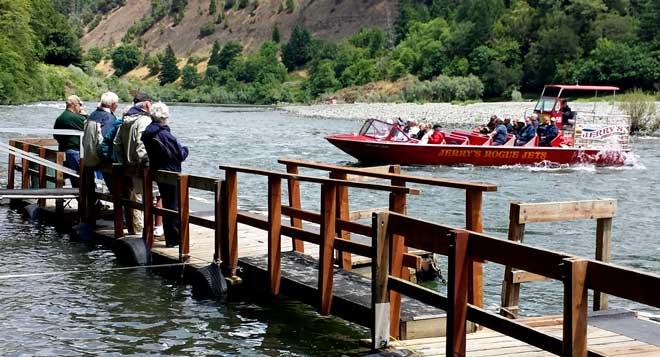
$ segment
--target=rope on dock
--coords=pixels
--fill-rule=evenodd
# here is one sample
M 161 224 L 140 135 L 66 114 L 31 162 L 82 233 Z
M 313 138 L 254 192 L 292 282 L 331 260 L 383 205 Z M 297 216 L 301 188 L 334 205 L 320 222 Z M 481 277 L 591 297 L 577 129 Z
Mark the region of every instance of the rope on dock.
M 114 271 L 129 270 L 141 268 L 149 269 L 150 268 L 157 268 L 172 267 L 188 265 L 190 263 L 169 263 L 171 264 L 147 265 L 137 266 L 123 267 L 100 269 L 76 270 L 64 271 L 48 272 L 38 273 L 16 274 L 6 275 L 0 276 L 0 280 L 19 278 L 37 277 L 41 276 L 62 275 L 85 273 L 90 273 L 105 272 Z

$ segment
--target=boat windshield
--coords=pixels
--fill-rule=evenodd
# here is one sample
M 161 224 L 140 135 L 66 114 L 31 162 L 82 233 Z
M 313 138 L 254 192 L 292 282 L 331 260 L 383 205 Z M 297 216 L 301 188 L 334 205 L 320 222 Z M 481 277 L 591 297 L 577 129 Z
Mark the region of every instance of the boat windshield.
M 387 137 L 390 132 L 392 125 L 381 121 L 372 119 L 365 122 L 360 130 L 359 135 L 368 136 L 373 137 L 379 139 L 383 139 Z
M 552 97 L 541 97 L 537 103 L 536 108 L 535 106 L 535 111 L 544 112 L 549 112 L 553 111 L 556 102 L 556 98 Z

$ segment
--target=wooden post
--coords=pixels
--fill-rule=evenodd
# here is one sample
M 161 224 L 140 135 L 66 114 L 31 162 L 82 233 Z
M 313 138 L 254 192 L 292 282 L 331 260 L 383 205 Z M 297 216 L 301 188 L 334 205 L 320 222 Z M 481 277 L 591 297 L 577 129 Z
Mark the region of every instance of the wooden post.
M 111 193 L 113 198 L 114 216 L 114 234 L 115 238 L 120 238 L 124 236 L 123 213 L 123 206 L 121 201 L 124 190 L 123 183 L 124 179 L 123 172 L 123 167 L 118 164 L 112 164 L 112 184 Z M 81 165 L 81 173 L 83 168 Z
M 85 180 L 84 186 L 85 196 L 84 208 L 85 212 L 86 219 L 88 223 L 93 224 L 96 222 L 95 207 L 96 199 L 96 195 L 95 172 L 93 168 L 85 168 L 85 176 L 80 178 L 80 181 Z M 81 165 L 84 164 L 81 158 Z
M 16 156 L 11 153 L 9 153 L 8 160 L 8 175 L 7 188 L 10 189 L 14 189 L 15 187 L 15 164 Z M 17 141 L 13 140 L 9 140 L 9 146 L 14 147 L 15 147 Z
M 236 272 L 238 260 L 237 215 L 237 172 L 234 170 L 226 170 L 225 175 L 224 187 L 222 199 L 223 200 L 222 211 L 223 216 L 222 223 L 221 246 L 222 244 L 221 254 L 224 272 L 226 277 L 232 277 L 236 276 Z
M 29 161 L 26 159 L 22 159 L 21 163 L 22 169 L 22 186 L 20 186 L 24 189 L 28 189 L 30 186 L 29 181 L 30 183 L 29 166 Z M 29 144 L 27 143 L 23 143 L 22 146 L 22 150 L 26 152 L 29 150 Z
M 446 356 L 465 356 L 466 352 L 466 333 L 469 271 L 470 261 L 467 255 L 468 240 L 469 234 L 464 231 L 451 231 L 449 235 L 448 274 L 448 299 L 449 307 L 447 311 L 446 331 L 447 335 L 446 342 Z
M 143 178 L 143 230 L 142 235 L 146 245 L 150 249 L 153 247 L 154 237 L 153 233 L 154 229 L 153 204 L 153 189 L 152 174 L 149 168 L 142 170 Z
M 214 238 L 214 250 L 213 263 L 219 265 L 221 264 L 222 258 L 222 233 L 223 227 L 222 218 L 222 204 L 223 190 L 222 181 L 219 180 L 215 182 L 214 193 L 214 215 L 215 219 Z
M 610 261 L 610 245 L 612 233 L 612 217 L 608 218 L 601 218 L 597 219 L 596 238 L 596 246 L 595 259 L 606 263 Z M 593 310 L 596 311 L 608 309 L 608 298 L 607 294 L 594 290 L 593 301 Z
M 390 330 L 390 295 L 388 291 L 388 286 L 390 258 L 390 238 L 387 232 L 389 214 L 386 212 L 372 214 L 372 255 L 373 259 L 372 264 L 372 285 L 371 290 L 372 298 L 372 302 L 371 310 L 373 314 L 373 325 L 371 328 L 371 348 L 375 350 L 387 347 L 389 342 Z
M 501 304 L 500 315 L 510 318 L 517 318 L 519 311 L 518 305 L 519 301 L 520 284 L 512 281 L 510 277 L 513 270 L 511 266 L 506 266 L 503 281 L 501 297 Z M 520 215 L 520 205 L 517 201 L 510 204 L 508 240 L 522 243 L 524 236 L 525 224 L 518 223 Z
M 55 170 L 56 184 L 56 188 L 64 188 L 64 175 L 61 171 Z M 56 199 L 56 213 L 61 216 L 64 211 L 64 199 Z M 56 163 L 59 165 L 64 165 L 65 159 L 65 152 L 56 152 Z
M 320 313 L 323 315 L 330 315 L 333 289 L 333 248 L 336 229 L 336 210 L 337 206 L 336 197 L 337 192 L 336 185 L 332 183 L 323 183 L 321 189 L 321 206 L 320 210 L 322 215 L 320 228 L 321 238 L 321 243 L 319 247 L 319 265 L 318 288 L 320 295 Z
M 564 268 L 564 289 L 563 334 L 563 356 L 586 357 L 588 352 L 587 347 L 587 315 L 588 307 L 587 294 L 588 288 L 586 284 L 586 280 L 588 261 L 584 259 L 567 258 L 563 260 Z
M 349 220 L 350 213 L 349 210 L 349 188 L 346 186 L 337 186 L 337 218 L 344 220 Z M 350 271 L 352 267 L 351 253 L 347 252 L 338 251 L 337 252 L 337 259 L 339 264 L 345 271 Z M 330 179 L 347 180 L 347 174 L 339 172 L 330 172 Z M 347 240 L 351 240 L 350 232 L 344 230 L 338 229 L 337 233 L 340 238 Z
M 189 213 L 190 209 L 189 196 L 189 175 L 179 175 L 178 190 L 178 195 L 179 207 L 178 211 L 180 227 L 179 261 L 183 262 L 187 261 L 189 257 L 190 248 L 189 231 L 190 233 L 189 220 Z M 153 228 L 152 230 L 151 229 L 153 235 Z
M 88 168 L 87 168 L 81 164 L 79 172 L 79 189 L 78 210 L 79 218 L 81 223 L 89 223 L 87 218 L 87 191 L 86 184 L 87 182 L 86 177 Z M 84 163 L 80 159 L 80 164 Z
M 288 179 L 287 182 L 289 204 L 292 208 L 299 209 L 301 208 L 300 185 L 298 181 L 294 179 Z M 300 240 L 292 239 L 294 251 L 304 253 L 304 242 Z M 297 175 L 298 173 L 298 167 L 293 164 L 286 164 L 287 173 Z M 298 218 L 291 217 L 291 226 L 298 228 L 302 228 L 302 220 Z
M 38 175 L 39 179 L 39 188 L 43 189 L 47 187 L 46 172 L 47 167 L 39 163 L 38 168 L 39 166 L 39 173 Z M 41 146 L 40 148 L 39 146 L 39 157 L 43 159 L 47 158 L 46 157 L 46 147 Z M 38 206 L 41 207 L 45 207 L 46 203 L 46 199 L 39 199 L 38 202 Z
M 472 231 L 479 232 L 483 232 L 482 207 L 482 191 L 471 189 L 466 189 L 466 229 Z M 483 308 L 483 270 L 482 263 L 477 261 L 472 260 L 470 266 L 470 278 L 468 294 L 468 300 L 470 304 Z
M 268 179 L 268 279 L 271 295 L 279 295 L 281 275 L 281 219 L 282 215 L 281 210 L 281 177 L 269 176 Z
M 407 269 L 403 265 L 403 254 L 406 250 L 404 240 L 404 236 L 393 234 L 391 237 L 390 275 L 398 278 L 407 279 Z M 397 338 L 400 336 L 400 321 L 401 299 L 400 293 L 394 291 L 390 291 L 390 335 Z M 397 213 L 406 214 L 406 194 L 390 193 L 390 197 L 389 210 Z

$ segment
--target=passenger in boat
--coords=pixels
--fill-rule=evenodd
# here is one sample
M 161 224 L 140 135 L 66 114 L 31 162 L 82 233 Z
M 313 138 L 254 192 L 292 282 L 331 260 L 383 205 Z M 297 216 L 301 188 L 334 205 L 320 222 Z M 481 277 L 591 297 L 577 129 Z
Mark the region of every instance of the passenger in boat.
M 510 118 L 505 118 L 503 122 L 506 128 L 508 133 L 513 133 L 513 125 Z
M 419 132 L 419 128 L 416 121 L 413 119 L 407 119 L 403 131 L 405 133 L 410 137 L 412 137 Z
M 560 111 L 562 114 L 562 127 L 570 125 L 572 125 L 571 120 L 573 120 L 574 116 L 574 114 L 570 107 L 568 106 L 567 101 L 566 99 L 562 99 L 561 102 Z
M 85 124 L 85 131 L 83 139 L 84 147 L 84 162 L 86 167 L 96 168 L 105 161 L 102 154 L 102 149 L 104 138 L 112 129 L 116 119 L 115 112 L 117 110 L 119 98 L 114 92 L 107 92 L 101 95 L 100 103 L 96 110 L 90 114 Z M 102 176 L 109 190 L 112 186 L 110 173 L 101 173 L 99 169 L 96 176 Z
M 511 133 L 516 136 L 517 136 L 521 133 L 523 128 L 524 128 L 525 124 L 524 120 L 521 119 L 517 117 L 514 117 L 513 122 L 513 128 Z
M 76 130 L 83 131 L 86 116 L 82 107 L 83 103 L 77 95 L 72 95 L 66 98 L 66 108 L 55 121 L 54 125 L 54 129 Z M 65 152 L 65 159 L 63 166 L 79 172 L 80 166 L 80 136 L 58 135 L 53 135 L 54 139 L 58 142 L 58 151 Z M 72 187 L 76 188 L 79 187 L 79 179 L 75 177 L 67 175 L 71 182 Z
M 504 122 L 501 118 L 497 118 L 495 122 L 496 126 L 494 130 L 488 135 L 492 138 L 493 138 L 493 145 L 502 145 L 506 143 L 507 139 L 507 129 L 505 125 L 504 126 Z
M 552 140 L 556 138 L 558 134 L 558 129 L 554 122 L 554 118 L 550 119 L 549 117 L 544 117 L 544 123 L 540 126 L 538 130 L 539 138 L 539 146 L 550 147 Z
M 539 126 L 540 123 L 538 118 L 538 114 L 536 113 L 532 113 L 531 116 L 531 123 L 533 126 L 535 131 L 536 130 L 537 130 Z
M 152 123 L 148 125 L 141 136 L 141 140 L 144 144 L 149 158 L 150 170 L 164 170 L 176 172 L 182 172 L 181 163 L 187 158 L 189 151 L 187 147 L 181 145 L 177 138 L 172 135 L 168 123 L 170 115 L 168 107 L 163 103 L 157 102 L 151 107 L 150 114 L 152 119 Z M 174 247 L 180 245 L 180 222 L 177 216 L 168 216 L 163 216 L 163 225 L 166 244 L 166 247 Z M 174 210 L 178 210 L 178 193 L 177 186 L 165 183 L 157 182 L 162 199 L 163 208 Z
M 536 131 L 531 121 L 531 117 L 527 117 L 525 120 L 525 125 L 521 132 L 517 137 L 515 142 L 515 146 L 521 146 L 526 144 L 535 137 L 536 133 Z
M 439 124 L 434 124 L 432 133 L 428 136 L 428 144 L 440 144 L 444 143 L 444 134 L 441 129 L 443 127 Z
M 413 135 L 412 138 L 415 139 L 420 140 L 420 141 L 426 136 L 429 131 L 429 126 L 428 124 L 423 122 L 424 123 L 420 123 L 418 127 L 419 127 L 417 134 Z
M 492 132 L 495 128 L 496 126 L 495 122 L 497 118 L 497 115 L 493 115 L 492 117 L 491 115 L 489 122 L 484 126 L 479 127 L 479 132 L 482 134 L 488 134 Z
M 150 109 L 151 111 L 151 99 L 149 95 L 145 93 L 136 93 L 133 100 L 133 106 L 129 108 L 125 114 L 121 125 L 118 130 L 113 143 L 115 154 L 118 162 L 124 165 L 140 168 L 149 167 L 149 159 L 144 145 L 141 139 L 142 134 L 146 128 L 151 122 Z M 130 200 L 137 202 L 142 202 L 143 180 L 137 177 L 131 177 Z M 130 209 L 133 220 L 132 227 L 128 227 L 130 234 L 135 234 L 143 230 L 143 216 L 140 210 Z

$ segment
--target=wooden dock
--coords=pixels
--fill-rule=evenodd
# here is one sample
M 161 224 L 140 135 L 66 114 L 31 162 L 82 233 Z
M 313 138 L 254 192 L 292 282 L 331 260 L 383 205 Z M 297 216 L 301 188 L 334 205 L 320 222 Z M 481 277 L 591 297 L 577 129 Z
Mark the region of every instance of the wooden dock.
M 505 356 L 520 357 L 530 357 L 555 356 L 555 354 L 546 351 L 490 329 L 485 328 L 477 332 L 468 334 L 466 340 L 466 355 L 477 357 Z M 594 353 L 606 356 L 655 357 L 660 356 L 660 346 L 646 342 L 615 332 L 589 325 L 587 331 L 587 339 L 588 349 Z M 446 337 L 429 338 L 392 341 L 387 351 L 409 356 L 445 356 L 446 348 Z M 561 316 L 526 319 L 521 319 L 521 323 L 526 323 L 530 326 L 537 326 L 537 330 L 545 334 L 561 338 L 563 333 L 562 320 Z M 660 331 L 660 325 L 656 328 Z
M 398 167 L 365 170 L 294 160 L 280 160 L 286 167 L 286 172 L 234 166 L 219 166 L 225 177 L 216 178 L 161 171 L 156 172 L 117 165 L 104 168 L 115 177 L 139 177 L 143 179 L 144 200 L 140 203 L 129 200 L 122 180 L 113 180 L 112 194 L 95 191 L 94 174 L 82 165 L 78 212 L 80 221 L 110 242 L 135 247 L 134 253 L 154 258 L 140 262 L 163 260 L 182 264 L 184 274 L 191 266 L 198 273 L 208 269 L 221 270 L 229 284 L 266 298 L 282 294 L 315 306 L 322 315 L 333 314 L 369 327 L 371 331 L 371 348 L 375 351 L 391 351 L 406 355 L 444 354 L 449 356 L 482 355 L 561 355 L 565 356 L 658 355 L 658 323 L 630 317 L 625 320 L 603 323 L 603 316 L 588 313 L 588 291 L 592 290 L 600 299 L 594 309 L 606 308 L 606 293 L 660 309 L 660 276 L 607 263 L 609 233 L 615 202 L 565 202 L 559 204 L 581 214 L 573 217 L 597 219 L 598 252 L 595 260 L 521 244 L 524 224 L 541 220 L 533 214 L 548 210 L 553 205 L 518 205 L 520 214 L 510 216 L 515 235 L 505 240 L 482 233 L 482 193 L 497 190 L 493 185 L 400 174 Z M 503 265 L 511 275 L 510 283 L 518 284 L 523 276 L 560 281 L 563 286 L 562 316 L 543 320 L 518 320 L 483 309 L 483 262 Z M 407 184 L 438 186 L 465 191 L 465 228 L 451 227 L 406 216 L 407 196 L 420 194 L 420 190 Z M 410 252 L 415 249 L 447 257 L 447 295 L 428 289 L 409 281 L 409 269 L 419 268 L 420 257 Z M 267 214 L 239 211 L 238 173 L 267 177 Z M 370 225 L 352 220 L 348 205 L 349 188 L 367 189 L 373 194 L 386 194 L 389 198 L 388 210 L 376 209 Z M 10 153 L 8 189 L 14 188 L 14 171 L 21 171 L 21 188 L 30 189 L 35 182 L 44 189 L 49 181 L 61 189 L 64 178 L 61 172 L 50 174 L 38 162 L 36 167 L 24 158 L 18 166 Z M 177 248 L 168 248 L 152 235 L 156 215 L 176 217 L 181 221 L 181 245 Z M 155 207 L 152 192 L 153 181 L 177 186 L 180 205 L 177 210 Z M 300 182 L 320 185 L 319 211 L 311 211 L 300 208 Z M 126 237 L 123 220 L 126 208 L 144 211 L 144 229 L 141 236 Z M 214 196 L 212 213 L 190 209 L 190 190 L 210 191 Z M 44 141 L 26 142 L 12 140 L 10 144 L 58 161 L 62 154 L 44 149 Z M 113 203 L 112 219 L 100 221 L 95 202 L 99 199 Z M 366 276 L 351 271 L 357 256 L 371 260 L 371 272 Z M 301 175 L 297 172 L 300 167 L 323 171 L 328 177 Z M 513 311 L 518 298 L 517 289 L 512 287 L 506 308 Z M 386 180 L 385 184 L 351 179 L 356 176 Z M 52 209 L 54 216 L 62 213 L 63 204 L 60 198 Z M 283 203 L 282 181 L 287 183 L 289 203 Z M 484 329 L 470 335 L 471 324 L 477 324 Z M 204 281 L 210 283 L 226 281 L 219 278 Z M 447 337 L 427 338 L 442 333 Z M 38 205 L 44 207 L 46 200 L 40 199 Z

